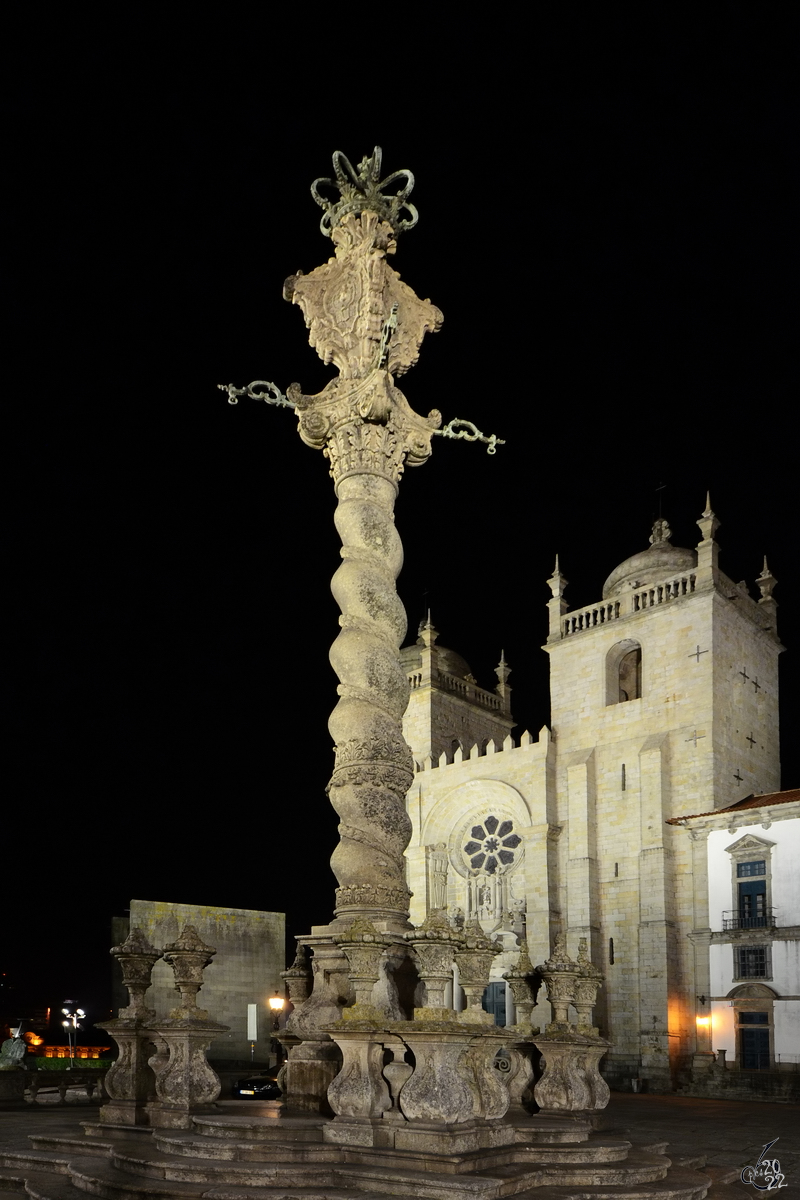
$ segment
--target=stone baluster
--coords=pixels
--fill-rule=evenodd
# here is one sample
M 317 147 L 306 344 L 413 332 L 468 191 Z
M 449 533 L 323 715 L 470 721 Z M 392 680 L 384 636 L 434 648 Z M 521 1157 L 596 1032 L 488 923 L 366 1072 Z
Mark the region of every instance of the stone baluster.
M 581 947 L 582 958 L 576 963 L 568 957 L 564 935 L 559 934 L 555 940 L 551 957 L 538 969 L 544 980 L 550 1002 L 554 1010 L 554 1019 L 546 1028 L 545 1034 L 536 1036 L 533 1041 L 543 1056 L 544 1072 L 534 1088 L 535 1100 L 541 1111 L 552 1113 L 596 1111 L 605 1107 L 610 1097 L 609 1088 L 599 1073 L 598 1066 L 610 1043 L 597 1035 L 597 1031 L 585 1023 L 576 1026 L 568 1021 L 568 1007 L 578 1001 L 578 1022 L 591 1021 L 591 1011 L 602 976 L 589 961 L 585 941 Z
M 164 958 L 172 967 L 180 1002 L 167 1019 L 151 1021 L 150 1027 L 156 1052 L 149 1060 L 155 1074 L 156 1099 L 148 1108 L 149 1124 L 162 1128 L 191 1128 L 193 1114 L 204 1109 L 216 1100 L 221 1090 L 220 1080 L 207 1061 L 206 1053 L 212 1041 L 230 1027 L 209 1020 L 207 1012 L 196 1005 L 197 995 L 202 985 L 204 969 L 217 951 L 203 943 L 194 927 L 187 925 L 177 940 L 164 948 Z
M 330 1115 L 332 1111 L 327 1098 L 328 1089 L 341 1068 L 342 1053 L 327 1031 L 340 1021 L 344 1007 L 352 1003 L 353 996 L 347 957 L 328 934 L 304 936 L 303 942 L 314 952 L 312 961 L 313 981 L 311 993 L 305 1001 L 291 1013 L 286 1023 L 285 1044 L 290 1046 L 286 1065 L 284 1094 L 290 1107 Z
M 148 1123 L 148 1105 L 155 1097 L 155 1077 L 149 1061 L 154 1051 L 153 1036 L 147 1024 L 155 1016 L 154 1011 L 146 1006 L 145 995 L 150 986 L 153 967 L 162 952 L 150 944 L 140 929 L 135 926 L 124 943 L 111 948 L 110 952 L 120 965 L 123 982 L 129 993 L 129 1004 L 120 1010 L 117 1018 L 97 1025 L 109 1033 L 119 1047 L 118 1057 L 109 1069 L 105 1079 L 105 1087 L 110 1099 L 100 1110 L 100 1122 L 109 1125 L 144 1125 Z
M 518 1113 L 530 1111 L 533 1105 L 534 1067 L 533 1060 L 537 1050 L 531 1038 L 540 1032 L 539 1027 L 532 1027 L 531 1015 L 535 1004 L 532 986 L 534 971 L 530 958 L 526 938 L 521 937 L 518 963 L 504 974 L 513 996 L 517 1019 L 515 1025 L 506 1027 L 508 1058 L 508 1071 L 506 1079 L 509 1091 L 510 1109 Z

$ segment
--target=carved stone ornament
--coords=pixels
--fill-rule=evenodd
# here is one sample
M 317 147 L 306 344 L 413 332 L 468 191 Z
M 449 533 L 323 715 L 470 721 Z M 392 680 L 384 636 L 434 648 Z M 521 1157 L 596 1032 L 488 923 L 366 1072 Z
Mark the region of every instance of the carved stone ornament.
M 502 943 L 492 940 L 486 936 L 476 917 L 463 931 L 464 945 L 455 951 L 455 959 L 459 972 L 459 982 L 466 995 L 467 1003 L 466 1009 L 459 1015 L 459 1020 L 469 1022 L 484 1024 L 494 1024 L 493 1017 L 482 1009 L 482 997 L 489 980 L 492 963 L 496 955 L 502 951 Z
M 454 1011 L 445 1007 L 445 991 L 452 978 L 452 969 L 456 950 L 462 948 L 465 943 L 464 935 L 453 929 L 444 911 L 431 909 L 422 925 L 406 933 L 405 937 L 413 947 L 420 980 L 425 985 L 425 1008 L 415 1010 L 415 1019 L 451 1019 L 455 1016 Z
M 531 1023 L 531 1013 L 535 1005 L 531 984 L 534 971 L 529 955 L 527 941 L 523 936 L 520 940 L 520 950 L 518 962 L 515 967 L 504 974 L 512 993 L 517 1014 L 517 1027 L 528 1028 Z
M 581 971 L 575 982 L 575 991 L 572 1003 L 576 1011 L 578 1032 L 593 1036 L 598 1036 L 598 1029 L 592 1025 L 592 1011 L 596 1003 L 597 992 L 604 982 L 603 973 L 589 960 L 587 939 L 583 937 L 579 941 L 578 965 Z
M 568 1032 L 574 1029 L 568 1018 L 568 1009 L 574 998 L 576 981 L 581 972 L 580 966 L 569 958 L 566 947 L 566 940 L 563 934 L 558 934 L 555 939 L 551 958 L 538 968 L 546 986 L 548 999 L 553 1009 L 553 1020 L 546 1030 L 554 1036 L 561 1032 Z
M 380 965 L 386 945 L 390 944 L 391 938 L 379 933 L 371 922 L 363 918 L 356 918 L 343 934 L 337 937 L 337 943 L 348 959 L 350 980 L 356 997 L 354 1006 L 343 1011 L 343 1019 L 364 1019 L 374 1010 L 371 1003 L 373 990 L 380 974 Z M 380 1016 L 375 1009 L 375 1017 Z
M 151 1019 L 155 1014 L 153 1010 L 146 1007 L 144 997 L 150 986 L 153 966 L 162 957 L 162 952 L 150 944 L 139 927 L 134 927 L 130 932 L 125 942 L 118 946 L 112 947 L 110 951 L 120 965 L 124 985 L 129 993 L 129 1005 L 119 1010 L 118 1018 L 128 1018 L 143 1021 Z
M 216 953 L 216 949 L 205 944 L 193 926 L 187 924 L 176 941 L 165 946 L 163 958 L 172 968 L 175 979 L 175 989 L 180 993 L 181 1001 L 179 1006 L 170 1013 L 171 1018 L 201 1020 L 207 1018 L 208 1013 L 198 1008 L 196 1002 L 196 996 L 202 986 L 204 968 L 209 964 Z
M 306 947 L 298 941 L 296 957 L 291 967 L 280 973 L 285 983 L 288 995 L 295 1009 L 306 1001 L 310 993 L 313 982 L 313 974 Z

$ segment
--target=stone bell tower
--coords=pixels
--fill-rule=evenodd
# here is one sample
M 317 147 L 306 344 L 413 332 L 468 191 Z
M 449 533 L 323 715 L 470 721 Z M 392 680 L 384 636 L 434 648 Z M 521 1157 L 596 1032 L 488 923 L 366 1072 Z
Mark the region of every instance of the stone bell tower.
M 451 761 L 458 750 L 463 757 L 469 757 L 472 746 L 478 746 L 482 753 L 490 739 L 499 750 L 514 725 L 510 707 L 511 689 L 507 682 L 510 671 L 503 654 L 495 672 L 499 683 L 493 691 L 479 687 L 466 661 L 457 652 L 436 644 L 439 636 L 428 613 L 426 620 L 421 623 L 416 643 L 401 650 L 401 661 L 408 674 L 410 690 L 409 703 L 403 718 L 403 731 L 416 763 L 421 764 L 426 757 Z
M 775 792 L 780 788 L 778 726 L 778 642 L 772 590 L 775 582 L 766 565 L 757 581 L 761 599 L 753 600 L 745 583 L 735 584 L 718 569 L 717 521 L 708 500 L 698 523 L 702 537 L 695 550 L 673 546 L 667 521 L 655 522 L 648 548 L 621 563 L 607 578 L 601 601 L 571 612 L 563 596 L 567 582 L 557 563 L 549 582 L 552 593 L 547 650 L 551 661 L 552 731 L 557 750 L 556 786 L 560 826 L 559 896 L 567 930 L 590 940 L 593 961 L 607 968 L 609 1033 L 616 1046 L 610 1058 L 633 1070 L 638 1060 L 654 1082 L 667 1082 L 670 1068 L 686 1053 L 694 1014 L 694 990 L 687 933 L 694 927 L 695 884 L 687 849 L 679 844 L 664 821 L 681 813 L 710 811 L 750 794 Z

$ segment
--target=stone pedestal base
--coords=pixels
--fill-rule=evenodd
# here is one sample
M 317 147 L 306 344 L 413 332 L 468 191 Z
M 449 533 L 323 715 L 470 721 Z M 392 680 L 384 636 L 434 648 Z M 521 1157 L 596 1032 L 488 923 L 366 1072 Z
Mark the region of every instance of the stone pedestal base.
M 193 1113 L 206 1109 L 219 1097 L 221 1086 L 219 1078 L 207 1061 L 206 1052 L 211 1042 L 230 1027 L 205 1020 L 188 1018 L 167 1020 L 151 1024 L 150 1033 L 157 1050 L 150 1062 L 155 1074 L 156 1101 L 146 1106 L 149 1123 L 156 1128 L 186 1129 L 191 1127 Z
M 334 1115 L 327 1098 L 328 1089 L 339 1072 L 342 1060 L 341 1052 L 330 1039 L 323 1041 L 303 1041 L 291 1047 L 285 1067 L 285 1094 L 287 1103 L 291 1109 L 328 1116 Z
M 323 1128 L 323 1141 L 329 1144 L 400 1151 L 424 1156 L 431 1155 L 444 1156 L 468 1154 L 478 1150 L 492 1149 L 514 1144 L 516 1135 L 515 1125 L 499 1121 L 472 1121 L 456 1124 L 428 1121 L 409 1121 L 375 1118 L 337 1118 Z M 433 1169 L 429 1163 L 427 1169 Z
M 605 1108 L 610 1098 L 610 1090 L 598 1072 L 598 1063 L 611 1044 L 604 1039 L 587 1037 L 574 1033 L 568 1037 L 551 1038 L 546 1035 L 535 1037 L 534 1043 L 543 1056 L 544 1072 L 534 1089 L 534 1098 L 541 1112 L 552 1115 L 593 1112 Z
M 105 1078 L 105 1089 L 111 1099 L 100 1109 L 100 1122 L 111 1124 L 149 1125 L 147 1106 L 155 1100 L 155 1077 L 149 1062 L 155 1048 L 152 1035 L 141 1020 L 134 1018 L 119 1018 L 96 1026 L 107 1031 L 120 1048 L 118 1058 L 110 1067 Z

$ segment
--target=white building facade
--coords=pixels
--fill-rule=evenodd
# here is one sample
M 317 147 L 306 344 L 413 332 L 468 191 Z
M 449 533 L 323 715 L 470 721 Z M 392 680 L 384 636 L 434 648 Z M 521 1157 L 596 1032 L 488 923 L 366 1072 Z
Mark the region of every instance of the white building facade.
M 675 819 L 672 824 L 684 828 L 698 861 L 698 885 L 704 864 L 707 872 L 707 911 L 698 903 L 698 925 L 691 935 L 696 955 L 696 979 L 701 997 L 696 1070 L 723 1062 L 742 1071 L 797 1071 L 800 1066 L 800 873 L 798 869 L 800 841 L 800 789 L 773 794 L 750 797 L 724 810 Z

